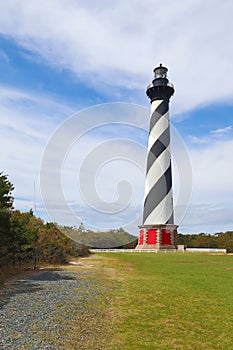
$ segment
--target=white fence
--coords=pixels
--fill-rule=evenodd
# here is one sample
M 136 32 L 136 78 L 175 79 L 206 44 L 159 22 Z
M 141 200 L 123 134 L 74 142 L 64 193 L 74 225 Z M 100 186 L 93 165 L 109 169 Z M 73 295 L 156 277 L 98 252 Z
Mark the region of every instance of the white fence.
M 226 249 L 222 249 L 208 248 L 186 248 L 186 251 L 189 252 L 213 252 L 222 253 L 226 253 Z
M 202 248 L 187 248 L 184 250 L 169 249 L 157 250 L 158 249 L 150 250 L 144 250 L 146 249 L 141 250 L 137 249 L 138 250 L 132 249 L 117 249 L 111 248 L 109 249 L 90 249 L 91 252 L 112 253 L 112 252 L 119 253 L 117 252 L 128 253 L 158 253 L 162 252 L 167 253 L 173 252 L 177 253 L 184 252 L 182 253 L 189 252 L 204 252 L 211 253 L 209 252 L 216 253 L 226 253 L 226 249 L 222 249 Z
M 164 253 L 171 252 L 177 252 L 177 250 L 175 249 L 159 249 L 161 250 L 155 249 L 148 250 L 146 249 L 120 249 L 110 248 L 108 249 L 90 249 L 91 252 L 104 252 L 108 253 L 117 252 L 115 253 L 121 252 L 125 253 L 123 252 L 129 253 L 127 252 L 134 253 L 153 253 L 166 252 Z

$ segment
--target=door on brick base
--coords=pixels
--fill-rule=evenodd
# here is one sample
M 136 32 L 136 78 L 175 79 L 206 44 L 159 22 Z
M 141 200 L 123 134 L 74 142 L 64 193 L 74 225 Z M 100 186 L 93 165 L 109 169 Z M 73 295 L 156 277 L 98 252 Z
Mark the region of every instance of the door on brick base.
M 153 245 L 157 243 L 157 230 L 153 229 L 149 230 L 148 229 L 147 238 L 147 244 L 149 245 Z
M 171 245 L 171 234 L 170 230 L 164 229 L 162 229 L 161 234 L 162 235 L 161 240 L 161 244 L 164 245 Z

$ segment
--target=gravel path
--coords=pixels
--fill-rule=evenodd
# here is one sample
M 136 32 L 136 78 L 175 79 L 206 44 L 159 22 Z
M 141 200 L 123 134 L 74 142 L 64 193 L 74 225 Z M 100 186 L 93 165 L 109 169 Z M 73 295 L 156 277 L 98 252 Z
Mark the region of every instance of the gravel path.
M 104 327 L 103 323 L 106 317 L 106 312 L 103 307 L 107 300 L 104 294 L 104 287 L 96 280 L 91 272 L 82 271 L 78 272 L 57 270 L 53 271 L 45 271 L 30 275 L 27 275 L 20 279 L 7 283 L 6 287 L 0 293 L 0 349 L 19 350 L 29 349 L 33 350 L 54 349 L 105 349 L 102 341 L 104 337 Z

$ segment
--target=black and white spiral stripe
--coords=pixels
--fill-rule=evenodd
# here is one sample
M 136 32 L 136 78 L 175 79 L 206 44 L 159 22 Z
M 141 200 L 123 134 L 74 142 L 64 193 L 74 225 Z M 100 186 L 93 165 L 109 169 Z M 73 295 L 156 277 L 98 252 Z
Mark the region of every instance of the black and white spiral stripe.
M 168 224 L 173 224 L 173 209 L 172 186 L 171 159 L 170 148 L 170 133 L 169 110 L 169 101 L 165 99 L 163 100 L 156 100 L 152 102 L 151 109 L 150 131 L 148 145 L 147 170 L 146 178 L 145 195 L 143 219 L 143 225 Z

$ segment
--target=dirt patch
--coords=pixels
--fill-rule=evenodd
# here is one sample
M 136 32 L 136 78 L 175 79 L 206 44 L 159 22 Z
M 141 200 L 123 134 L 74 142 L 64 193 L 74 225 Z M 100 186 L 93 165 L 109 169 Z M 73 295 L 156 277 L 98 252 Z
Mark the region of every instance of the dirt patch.
M 220 261 L 210 261 L 206 260 L 208 261 L 202 260 L 204 261 L 198 261 L 194 263 L 207 264 L 224 264 L 224 262 Z M 178 264 L 192 264 L 195 262 L 191 261 L 178 261 L 174 263 Z
M 23 279 L 25 275 L 26 276 L 30 275 L 39 274 L 45 271 L 52 271 L 65 270 L 73 267 L 77 267 L 91 269 L 96 266 L 93 264 L 93 260 L 98 260 L 102 258 L 98 256 L 92 256 L 91 254 L 91 256 L 72 259 L 72 262 L 65 265 L 46 265 L 40 266 L 35 269 L 32 268 L 34 267 L 27 267 L 19 269 L 20 268 L 13 269 L 9 271 L 8 276 L 4 276 L 4 278 L 2 278 L 2 284 L 0 284 L 0 290 L 4 288 L 7 284 L 15 281 L 19 279 Z
M 23 269 L 23 268 L 21 269 L 15 269 L 12 273 L 12 274 L 4 278 L 3 282 L 0 286 L 0 291 L 5 288 L 8 284 L 10 284 L 19 279 L 22 279 L 27 276 L 37 274 L 41 272 L 40 270 L 34 270 L 33 268 L 29 268 Z
M 224 264 L 224 262 L 222 261 L 211 261 L 208 260 L 204 261 L 198 261 L 198 263 L 207 264 Z

